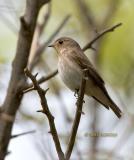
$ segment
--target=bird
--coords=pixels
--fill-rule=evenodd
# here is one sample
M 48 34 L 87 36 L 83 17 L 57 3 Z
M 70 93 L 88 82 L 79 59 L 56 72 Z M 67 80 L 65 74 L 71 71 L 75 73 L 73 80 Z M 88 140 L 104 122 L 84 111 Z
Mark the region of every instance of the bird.
M 111 108 L 111 110 L 115 113 L 118 118 L 121 118 L 122 114 L 122 112 L 120 109 L 111 98 L 109 95 L 107 90 L 106 89 L 104 80 L 101 77 L 97 71 L 88 58 L 84 53 L 82 49 L 78 43 L 73 39 L 68 37 L 63 37 L 59 38 L 52 44 L 47 47 L 53 47 L 56 51 L 58 54 L 58 72 L 61 78 L 67 87 L 74 92 L 79 91 L 81 85 L 81 81 L 83 76 L 83 70 L 86 69 L 87 71 L 86 83 L 85 92 L 86 95 L 92 97 L 106 108 L 108 109 Z

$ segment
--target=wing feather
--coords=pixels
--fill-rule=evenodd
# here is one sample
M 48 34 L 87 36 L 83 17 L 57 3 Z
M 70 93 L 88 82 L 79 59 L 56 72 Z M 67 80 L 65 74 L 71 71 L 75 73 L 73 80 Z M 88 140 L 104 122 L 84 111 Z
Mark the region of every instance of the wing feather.
M 102 88 L 104 86 L 104 82 L 103 80 L 96 70 L 91 63 L 87 57 L 83 52 L 84 51 L 79 51 L 79 55 L 78 52 L 76 55 L 75 51 L 72 51 L 72 54 L 68 54 L 71 56 L 70 59 L 70 60 L 75 61 L 73 62 L 77 64 L 77 66 L 78 66 L 82 69 L 88 69 L 88 74 L 90 79 L 92 79 L 94 83 Z

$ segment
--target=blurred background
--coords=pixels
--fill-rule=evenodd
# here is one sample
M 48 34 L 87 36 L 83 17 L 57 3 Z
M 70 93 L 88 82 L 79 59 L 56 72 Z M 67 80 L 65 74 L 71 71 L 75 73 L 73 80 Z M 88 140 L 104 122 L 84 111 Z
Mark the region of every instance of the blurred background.
M 56 70 L 58 58 L 56 52 L 52 49 L 46 47 L 52 42 L 59 37 L 63 36 L 67 36 L 76 40 L 80 45 L 82 47 L 91 40 L 99 33 L 105 29 L 122 21 L 123 25 L 114 31 L 107 34 L 95 43 L 93 46 L 96 50 L 88 49 L 85 53 L 96 67 L 99 72 L 105 81 L 109 93 L 112 98 L 124 112 L 124 116 L 119 120 L 110 109 L 110 112 L 90 98 L 85 96 L 85 101 L 83 109 L 84 114 L 81 119 L 76 141 L 71 160 L 105 160 L 109 159 L 114 160 L 134 160 L 134 128 L 133 124 L 134 120 L 134 62 L 134 19 L 134 0 L 76 0 L 73 1 L 69 0 L 52 0 L 50 4 L 46 5 L 41 9 L 36 29 L 29 62 L 29 65 L 32 69 L 33 73 L 39 73 L 38 78 L 46 76 Z M 35 111 L 41 109 L 39 98 L 35 90 L 25 94 L 22 102 L 17 114 L 13 130 L 13 134 L 15 134 L 35 130 L 35 133 L 30 134 L 10 140 L 9 153 L 5 160 L 20 160 L 24 159 L 43 160 L 53 160 L 57 159 L 57 155 L 51 135 L 48 133 L 49 129 L 48 122 L 45 116 Z M 0 78 L 0 106 L 4 100 L 6 93 L 11 72 L 11 65 L 15 55 L 20 24 L 19 18 L 23 15 L 25 8 L 25 0 L 0 0 Z M 73 93 L 65 86 L 58 75 L 41 85 L 45 89 L 49 87 L 49 90 L 47 94 L 47 100 L 51 111 L 55 118 L 55 122 L 63 149 L 65 151 L 70 133 L 73 119 L 76 108 L 75 104 L 76 98 Z M 34 54 L 37 47 L 44 44 L 44 48 L 39 55 Z M 34 64 L 30 63 L 34 59 L 36 59 Z

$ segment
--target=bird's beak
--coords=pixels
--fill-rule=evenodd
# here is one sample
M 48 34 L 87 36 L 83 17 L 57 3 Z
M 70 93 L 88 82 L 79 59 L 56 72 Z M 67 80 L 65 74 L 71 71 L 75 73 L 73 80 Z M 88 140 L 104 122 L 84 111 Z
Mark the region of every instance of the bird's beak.
M 54 44 L 52 44 L 47 47 L 54 47 Z

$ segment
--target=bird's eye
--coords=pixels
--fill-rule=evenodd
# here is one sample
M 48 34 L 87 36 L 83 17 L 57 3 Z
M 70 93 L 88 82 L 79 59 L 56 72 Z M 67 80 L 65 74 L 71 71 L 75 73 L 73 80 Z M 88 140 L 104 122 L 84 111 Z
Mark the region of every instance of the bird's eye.
M 60 39 L 59 44 L 63 44 L 63 41 L 61 40 Z

